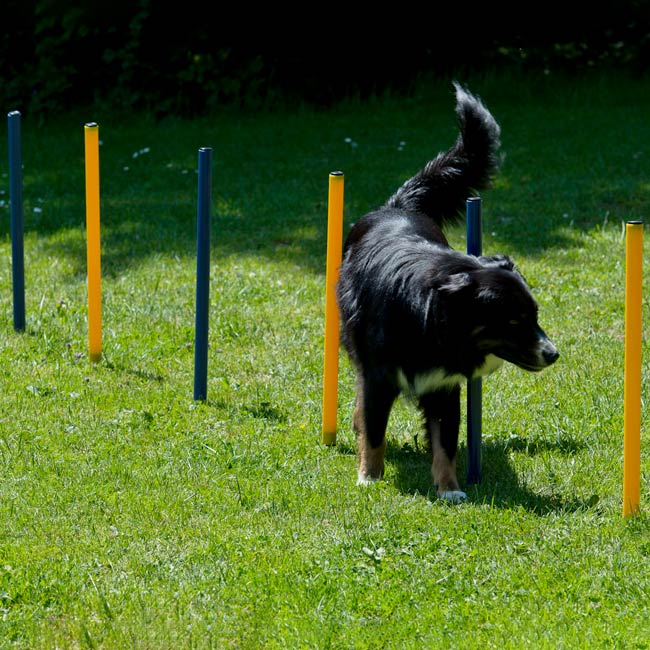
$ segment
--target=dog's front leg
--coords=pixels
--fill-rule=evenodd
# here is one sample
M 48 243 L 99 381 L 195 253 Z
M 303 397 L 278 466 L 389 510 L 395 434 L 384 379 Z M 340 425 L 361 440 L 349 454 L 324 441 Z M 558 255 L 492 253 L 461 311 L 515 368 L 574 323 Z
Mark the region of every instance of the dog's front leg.
M 386 447 L 386 429 L 391 408 L 398 391 L 376 376 L 365 376 L 360 372 L 357 378 L 357 393 L 353 419 L 354 429 L 357 435 L 358 453 L 358 485 L 365 485 L 383 478 L 384 470 L 384 459 Z
M 426 430 L 432 453 L 432 479 L 437 488 L 438 496 L 453 503 L 458 503 L 466 500 L 466 493 L 460 490 L 456 472 L 456 458 L 460 420 L 460 387 L 445 391 L 440 391 L 422 396 L 419 402 L 424 414 Z

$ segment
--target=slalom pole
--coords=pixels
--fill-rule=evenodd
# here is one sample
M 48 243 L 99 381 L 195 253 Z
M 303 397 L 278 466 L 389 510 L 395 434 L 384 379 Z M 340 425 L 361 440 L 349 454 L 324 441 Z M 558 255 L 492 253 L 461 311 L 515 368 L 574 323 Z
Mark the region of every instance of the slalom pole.
M 480 377 L 468 381 L 467 388 L 467 433 L 468 459 L 467 482 L 471 484 L 479 484 L 481 480 L 481 448 L 482 426 L 482 381 Z M 466 202 L 467 254 L 477 256 L 482 255 L 482 238 L 481 201 L 480 197 L 469 197 Z
M 326 276 L 324 362 L 322 416 L 322 444 L 331 445 L 336 443 L 338 386 L 339 336 L 339 314 L 335 291 L 342 257 L 342 235 L 344 192 L 344 174 L 340 171 L 334 171 L 329 174 L 328 212 Z
M 25 299 L 23 221 L 21 131 L 21 115 L 19 111 L 10 111 L 8 115 L 9 182 L 10 186 L 10 228 L 12 255 L 13 303 L 14 303 L 13 316 L 14 330 L 19 331 L 25 331 Z
M 197 213 L 197 267 L 196 290 L 195 345 L 194 392 L 194 401 L 205 401 L 207 396 L 208 337 L 209 333 L 209 279 L 210 257 L 210 206 L 212 187 L 212 149 L 208 147 L 199 148 L 198 157 L 198 190 Z
M 85 140 L 85 170 L 86 192 L 87 263 L 88 283 L 88 327 L 89 357 L 91 362 L 97 363 L 101 360 L 102 354 L 101 288 L 101 255 L 100 232 L 100 196 L 99 173 L 99 127 L 97 123 L 91 122 L 84 125 Z
M 623 479 L 623 517 L 639 514 L 640 501 L 640 439 L 641 417 L 641 396 L 642 326 L 642 267 L 643 245 L 643 221 L 628 221 L 626 225 L 625 329 L 624 358 L 624 456 Z

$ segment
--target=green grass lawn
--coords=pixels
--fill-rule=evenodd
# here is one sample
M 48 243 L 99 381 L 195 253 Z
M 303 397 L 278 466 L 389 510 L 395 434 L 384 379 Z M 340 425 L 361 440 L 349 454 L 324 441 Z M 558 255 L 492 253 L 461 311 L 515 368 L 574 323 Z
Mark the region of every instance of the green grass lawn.
M 35 118 L 22 118 L 27 332 L 13 332 L 6 133 L 0 129 L 0 470 L 0 648 L 457 648 L 650 648 L 649 444 L 646 410 L 642 422 L 641 515 L 622 518 L 624 289 L 625 263 L 624 220 L 649 218 L 650 190 L 650 83 L 613 76 L 582 81 L 489 76 L 470 83 L 500 121 L 505 162 L 494 189 L 483 194 L 484 252 L 512 254 L 540 303 L 540 322 L 563 355 L 555 366 L 535 376 L 509 366 L 483 382 L 483 482 L 465 486 L 466 446 L 459 448 L 459 475 L 470 499 L 456 508 L 436 500 L 416 410 L 403 400 L 391 415 L 386 481 L 364 490 L 356 486 L 355 440 L 350 427 L 354 385 L 352 368 L 341 353 L 337 444 L 321 445 L 321 416 L 328 172 L 345 172 L 345 226 L 386 199 L 400 183 L 456 138 L 451 84 L 433 82 L 407 98 L 387 97 L 364 103 L 352 101 L 322 111 L 290 107 L 255 115 L 229 111 L 192 121 L 81 113 L 42 124 Z M 193 401 L 197 152 L 204 145 L 214 149 L 208 401 Z M 101 146 L 103 360 L 95 366 L 88 361 L 83 123 L 99 122 Z M 461 226 L 450 233 L 453 246 L 465 248 Z M 643 360 L 643 399 L 648 402 L 648 364 Z M 647 295 L 643 322 L 650 322 Z

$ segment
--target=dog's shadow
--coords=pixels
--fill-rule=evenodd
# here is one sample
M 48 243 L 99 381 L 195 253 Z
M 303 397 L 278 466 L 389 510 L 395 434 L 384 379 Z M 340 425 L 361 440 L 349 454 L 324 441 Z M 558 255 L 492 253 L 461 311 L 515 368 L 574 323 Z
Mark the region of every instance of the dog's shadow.
M 468 485 L 465 479 L 467 471 L 466 446 L 458 446 L 457 469 L 462 489 L 467 493 L 469 503 L 488 504 L 493 507 L 504 508 L 520 507 L 540 515 L 561 511 L 570 512 L 587 509 L 595 506 L 593 497 L 585 499 L 549 490 L 549 494 L 539 494 L 526 487 L 518 475 L 512 461 L 510 452 L 514 450 L 533 455 L 547 451 L 570 455 L 577 451 L 578 443 L 571 441 L 531 441 L 521 438 L 503 440 L 491 438 L 483 441 L 481 448 L 481 480 L 478 484 Z M 387 479 L 404 493 L 423 496 L 435 502 L 438 498 L 431 481 L 429 452 L 416 443 L 416 444 L 389 442 L 386 453 L 386 460 L 389 465 Z

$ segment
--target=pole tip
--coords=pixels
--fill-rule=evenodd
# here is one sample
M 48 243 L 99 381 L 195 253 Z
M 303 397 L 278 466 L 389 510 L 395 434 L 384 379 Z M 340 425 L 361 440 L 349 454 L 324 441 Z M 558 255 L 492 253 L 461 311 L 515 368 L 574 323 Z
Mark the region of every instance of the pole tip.
M 99 126 L 98 123 L 94 122 L 89 122 L 85 124 L 85 128 L 96 128 Z
M 7 116 L 10 118 L 13 118 L 20 117 L 21 113 L 17 110 L 13 110 L 13 111 L 8 112 Z
M 630 220 L 626 222 L 629 225 L 643 225 L 643 221 L 641 220 Z
M 330 171 L 330 176 L 342 176 L 344 175 L 342 171 L 332 171 L 331 173 Z

